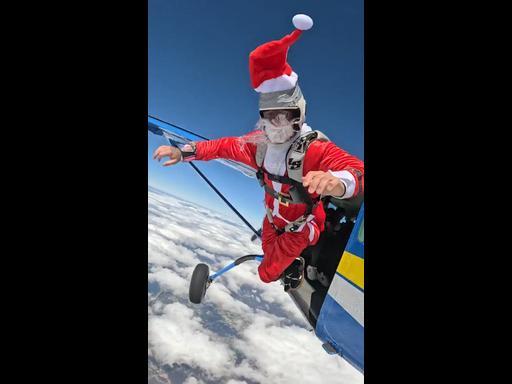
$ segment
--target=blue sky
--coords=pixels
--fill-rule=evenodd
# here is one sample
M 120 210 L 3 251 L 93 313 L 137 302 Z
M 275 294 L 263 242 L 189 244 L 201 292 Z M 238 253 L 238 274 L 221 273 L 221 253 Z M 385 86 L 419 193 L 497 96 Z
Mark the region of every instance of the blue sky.
M 253 129 L 258 116 L 258 95 L 251 87 L 248 69 L 248 55 L 257 46 L 267 41 L 280 38 L 294 29 L 291 20 L 296 13 L 306 13 L 314 19 L 314 28 L 305 32 L 289 51 L 288 61 L 299 77 L 299 82 L 307 103 L 307 122 L 312 128 L 323 131 L 339 146 L 364 160 L 364 92 L 363 0 L 327 0 L 237 1 L 233 0 L 207 1 L 148 0 L 148 110 L 149 114 L 211 138 L 241 135 Z M 165 143 L 149 132 L 148 151 L 149 183 L 168 192 L 222 212 L 230 211 L 188 164 L 181 164 L 165 169 L 151 159 L 151 153 L 157 146 Z M 215 162 L 195 162 L 198 166 L 255 227 L 259 227 L 264 213 L 262 204 L 263 193 L 256 181 Z

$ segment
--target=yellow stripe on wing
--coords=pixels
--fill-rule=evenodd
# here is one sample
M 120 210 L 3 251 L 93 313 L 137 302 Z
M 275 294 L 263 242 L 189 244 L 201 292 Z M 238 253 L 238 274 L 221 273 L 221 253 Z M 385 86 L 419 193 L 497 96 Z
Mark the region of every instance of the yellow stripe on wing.
M 337 272 L 345 278 L 360 288 L 364 290 L 364 259 L 361 258 L 349 252 L 345 251 L 337 268 Z

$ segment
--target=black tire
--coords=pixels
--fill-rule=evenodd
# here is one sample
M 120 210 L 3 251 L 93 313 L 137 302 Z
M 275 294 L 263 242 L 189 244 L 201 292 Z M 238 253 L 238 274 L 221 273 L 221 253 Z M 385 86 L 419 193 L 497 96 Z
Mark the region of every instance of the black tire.
M 189 293 L 189 298 L 192 303 L 196 304 L 200 304 L 206 293 L 207 285 L 209 274 L 209 267 L 205 264 L 201 263 L 196 266 L 193 272 L 190 284 Z

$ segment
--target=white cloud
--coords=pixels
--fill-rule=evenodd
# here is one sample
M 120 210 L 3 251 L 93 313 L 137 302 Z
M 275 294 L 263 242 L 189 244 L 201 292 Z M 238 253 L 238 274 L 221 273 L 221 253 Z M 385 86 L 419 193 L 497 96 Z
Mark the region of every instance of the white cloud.
M 363 376 L 356 371 L 344 361 L 337 356 L 327 355 L 323 350 L 319 341 L 308 331 L 303 328 L 295 326 L 281 326 L 264 317 L 258 317 L 243 331 L 242 337 L 233 344 L 248 357 L 249 361 L 253 364 L 258 375 L 251 377 L 255 380 L 259 380 L 261 375 L 267 378 L 272 378 L 272 383 L 276 384 L 293 382 L 308 383 L 363 383 Z M 245 372 L 246 376 L 251 372 Z M 278 357 L 278 361 L 274 360 Z
M 199 380 L 192 376 L 190 376 L 182 383 L 185 384 L 202 384 L 203 382 Z
M 173 271 L 168 269 L 157 269 L 156 271 L 148 274 L 148 282 L 157 282 L 161 288 L 161 289 L 165 290 L 172 291 L 174 295 L 179 296 L 184 296 L 188 295 L 189 285 L 189 280 L 186 280 Z
M 215 259 L 215 255 L 204 250 L 200 248 L 198 248 L 194 250 L 198 255 L 205 257 L 209 259 Z
M 251 308 L 244 303 L 235 299 L 231 294 L 229 290 L 224 286 L 220 284 L 215 284 L 210 287 L 208 291 L 208 295 L 205 299 L 205 303 L 211 302 L 215 304 L 224 311 L 229 311 L 233 314 L 246 317 L 245 315 L 252 312 Z
M 148 278 L 150 285 L 158 284 L 161 293 L 150 295 L 148 311 L 148 329 L 149 355 L 157 361 L 169 377 L 170 382 L 183 381 L 182 375 L 173 379 L 173 367 L 191 367 L 184 384 L 194 384 L 215 382 L 232 384 L 265 383 L 363 383 L 363 375 L 339 357 L 326 354 L 314 333 L 306 330 L 304 319 L 279 283 L 265 284 L 259 280 L 256 261 L 249 261 L 234 268 L 219 278 L 210 286 L 202 304 L 195 305 L 188 302 L 188 293 L 190 278 L 196 263 L 207 263 L 211 274 L 241 256 L 248 254 L 261 254 L 261 245 L 250 242 L 251 232 L 241 223 L 234 223 L 203 207 L 150 189 L 148 204 Z
M 195 315 L 193 310 L 180 303 L 173 303 L 166 306 L 161 316 L 154 316 L 149 319 L 148 330 L 148 336 L 151 343 L 151 349 L 153 356 L 165 364 L 186 364 L 203 369 L 215 376 L 220 377 L 227 374 L 234 363 L 234 353 L 214 334 L 205 329 L 200 318 Z

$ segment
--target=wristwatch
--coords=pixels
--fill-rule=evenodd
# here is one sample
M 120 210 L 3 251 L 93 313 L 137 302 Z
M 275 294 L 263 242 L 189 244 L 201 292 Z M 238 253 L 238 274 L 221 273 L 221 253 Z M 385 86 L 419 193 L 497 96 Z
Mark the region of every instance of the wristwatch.
M 181 153 L 182 161 L 186 161 L 185 162 L 194 160 L 196 155 L 196 146 L 194 142 L 190 142 L 190 143 L 185 145 L 181 148 L 178 147 Z

